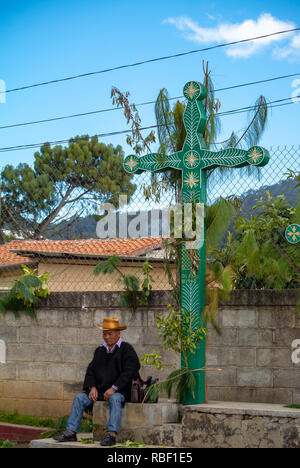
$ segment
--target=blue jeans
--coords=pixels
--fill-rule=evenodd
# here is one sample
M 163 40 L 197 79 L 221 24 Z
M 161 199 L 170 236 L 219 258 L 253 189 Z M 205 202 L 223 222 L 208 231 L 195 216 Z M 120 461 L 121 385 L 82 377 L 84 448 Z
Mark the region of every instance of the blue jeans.
M 74 399 L 71 412 L 65 429 L 71 430 L 77 433 L 82 419 L 85 408 L 91 404 L 91 401 L 85 393 L 79 393 Z M 121 393 L 115 392 L 110 398 L 108 402 L 109 406 L 109 419 L 107 427 L 107 431 L 113 431 L 118 433 L 120 424 L 121 417 L 122 405 L 125 401 L 125 397 Z

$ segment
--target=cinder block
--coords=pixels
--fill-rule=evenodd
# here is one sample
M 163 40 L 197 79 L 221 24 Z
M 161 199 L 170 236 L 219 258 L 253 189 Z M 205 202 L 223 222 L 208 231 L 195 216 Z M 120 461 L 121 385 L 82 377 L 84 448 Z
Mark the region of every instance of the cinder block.
M 8 363 L 4 364 L 0 364 L 0 378 L 1 380 L 12 379 L 16 379 L 16 364 Z
M 219 335 L 213 328 L 208 331 L 206 339 L 208 347 L 213 346 L 234 346 L 238 345 L 238 329 L 236 328 L 225 328 L 221 330 L 221 335 Z
M 207 385 L 210 386 L 232 386 L 236 385 L 236 368 L 225 368 L 220 371 L 211 371 L 206 373 L 207 379 Z
M 47 329 L 41 326 L 36 326 L 34 327 L 20 327 L 19 332 L 19 340 L 20 344 L 24 343 L 35 344 L 46 344 L 47 340 Z
M 232 308 L 228 309 L 224 309 L 222 315 L 223 327 L 239 327 L 243 328 L 248 327 L 255 327 L 257 324 L 256 313 L 256 309 L 235 309 Z
M 40 345 L 35 345 L 23 344 L 18 346 L 12 345 L 8 347 L 7 359 L 14 361 L 40 362 L 57 362 L 62 361 L 63 355 L 62 348 L 58 346 Z
M 19 317 L 15 317 L 14 313 L 12 312 L 7 312 L 4 317 L 4 322 L 3 326 L 16 327 L 30 326 L 34 326 L 36 322 L 35 318 L 31 317 L 28 315 L 21 313 Z
M 18 364 L 18 378 L 19 380 L 28 381 L 45 381 L 47 377 L 47 364 L 38 364 L 28 363 L 22 362 L 24 363 Z
M 122 339 L 135 347 L 137 344 L 141 344 L 145 345 L 146 344 L 142 342 L 141 332 L 142 332 L 141 328 L 137 327 L 130 327 L 123 331 L 122 332 Z
M 207 347 L 206 358 L 206 366 L 219 366 L 221 365 L 222 357 L 222 353 L 225 351 L 224 348 L 218 347 Z
M 287 368 L 292 367 L 291 354 L 291 350 L 286 348 L 278 348 L 275 347 L 271 348 L 260 348 L 256 349 L 256 362 L 258 367 L 283 367 Z
M 292 402 L 290 403 L 295 404 L 300 404 L 300 389 L 295 389 L 294 391 L 293 389 L 292 396 Z
M 53 364 L 49 364 L 48 367 L 48 371 L 47 380 L 59 382 L 72 381 L 70 382 L 76 381 L 77 375 L 77 366 L 75 365 Z
M 60 313 L 62 313 L 63 321 L 63 325 L 66 327 L 90 327 L 92 328 L 94 324 L 94 314 L 91 310 L 81 309 L 75 310 L 69 309 L 65 309 Z
M 51 344 L 77 344 L 78 329 L 76 328 L 62 327 L 58 328 L 56 327 L 52 327 L 47 330 L 48 334 L 48 343 Z
M 254 328 L 246 328 L 244 329 L 238 329 L 238 341 L 240 346 L 249 346 L 247 347 L 254 346 L 273 346 L 273 331 L 269 329 L 265 330 L 258 329 Z
M 3 340 L 8 343 L 16 343 L 17 341 L 17 328 L 15 327 L 0 327 L 0 339 Z M 1 316 L 1 312 L 0 314 Z
M 63 386 L 63 400 L 70 401 L 74 402 L 73 401 L 74 397 L 78 394 L 83 392 L 82 385 L 83 387 L 83 382 L 81 381 L 75 381 L 77 382 L 69 383 L 64 383 Z
M 220 366 L 234 366 L 247 367 L 245 366 L 254 367 L 255 365 L 255 349 L 251 348 L 235 348 L 225 347 L 221 349 L 221 355 Z
M 24 399 L 31 398 L 33 397 L 32 388 L 32 382 L 19 381 L 15 381 L 11 380 L 13 381 L 7 381 L 3 383 L 3 397 L 6 398 Z
M 9 344 L 7 347 L 7 361 L 25 361 L 32 362 L 35 355 L 36 356 L 37 356 L 35 346 L 34 346 L 27 344 L 21 344 L 23 345 L 15 344 Z
M 157 346 L 161 344 L 162 344 L 162 340 L 159 335 L 159 330 L 156 328 L 151 327 L 147 328 L 146 329 L 145 327 L 135 331 L 139 334 L 140 339 L 144 346 Z
M 287 328 L 285 329 L 281 329 L 275 330 L 275 337 L 274 344 L 278 346 L 282 346 L 291 348 L 291 346 L 292 342 L 296 339 L 300 339 L 300 334 L 299 329 L 295 328 Z
M 46 411 L 40 416 L 45 417 L 59 418 L 65 416 L 69 416 L 72 406 L 72 401 L 62 401 L 48 400 L 47 402 Z
M 32 385 L 32 394 L 31 398 L 37 398 L 51 400 L 62 400 L 63 396 L 63 384 L 58 382 L 33 382 Z
M 237 385 L 243 387 L 271 387 L 273 383 L 272 377 L 273 377 L 271 369 L 243 368 L 237 368 Z
M 61 310 L 57 309 L 38 309 L 37 312 L 38 325 L 41 326 L 50 327 L 54 326 L 55 327 L 63 326 L 63 314 Z
M 97 348 L 96 347 L 101 345 L 104 341 L 102 335 L 102 331 L 95 327 L 93 328 L 79 328 L 78 331 L 78 344 L 83 345 L 95 345 L 95 349 Z
M 63 357 L 60 362 L 64 362 L 69 363 L 69 362 L 76 363 L 85 363 L 87 364 L 92 361 L 95 349 L 95 347 L 89 346 L 85 346 L 81 345 L 83 346 L 64 346 L 63 349 Z
M 258 324 L 260 328 L 272 328 L 276 329 L 281 328 L 294 328 L 295 326 L 296 317 L 295 308 L 286 306 L 275 306 L 277 307 L 261 308 L 258 309 Z
M 29 399 L 13 399 L 13 402 L 10 403 L 12 409 L 9 411 L 16 411 L 21 414 L 33 415 L 39 417 L 52 417 L 48 411 L 48 401 L 36 398 L 31 398 L 33 399 L 27 398 Z
M 290 369 L 275 369 L 274 372 L 274 387 L 279 388 L 283 388 L 300 389 L 300 370 L 298 370 L 294 368 Z
M 94 316 L 94 324 L 102 324 L 104 317 L 118 317 L 120 324 L 129 327 L 140 327 L 155 326 L 156 320 L 155 316 L 157 312 L 149 309 L 147 317 L 147 309 L 139 307 L 137 311 L 134 314 L 126 309 L 112 308 L 114 309 L 96 309 Z

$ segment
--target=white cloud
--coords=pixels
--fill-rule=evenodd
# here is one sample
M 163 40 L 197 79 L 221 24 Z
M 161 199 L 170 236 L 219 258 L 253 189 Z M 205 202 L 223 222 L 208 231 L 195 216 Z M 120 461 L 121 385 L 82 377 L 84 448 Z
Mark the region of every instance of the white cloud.
M 212 44 L 226 42 L 233 42 L 254 37 L 261 36 L 284 30 L 295 28 L 295 24 L 290 21 L 282 21 L 268 13 L 264 13 L 259 16 L 257 20 L 248 19 L 240 23 L 228 24 L 230 23 L 223 23 L 211 28 L 204 28 L 190 18 L 183 16 L 176 18 L 167 18 L 164 22 L 174 25 L 178 30 L 183 32 L 186 39 L 190 40 L 199 44 Z M 260 51 L 267 46 L 274 43 L 278 43 L 292 37 L 291 45 L 295 40 L 295 45 L 299 48 L 300 36 L 292 36 L 292 33 L 272 36 L 261 39 L 232 46 L 226 47 L 225 51 L 228 56 L 239 58 L 241 57 L 246 58 Z
M 299 61 L 300 57 L 300 34 L 295 34 L 289 44 L 286 47 L 276 48 L 273 53 L 274 57 L 278 59 L 287 59 Z

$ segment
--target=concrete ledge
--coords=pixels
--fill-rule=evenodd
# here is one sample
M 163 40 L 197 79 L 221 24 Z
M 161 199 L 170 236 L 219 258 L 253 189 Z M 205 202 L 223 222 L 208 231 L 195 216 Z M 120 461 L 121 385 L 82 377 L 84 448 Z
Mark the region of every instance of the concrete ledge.
M 90 444 L 84 444 L 79 442 L 61 443 L 56 442 L 52 439 L 44 439 L 40 440 L 32 440 L 29 445 L 29 448 L 55 448 L 55 449 L 59 448 L 66 449 L 70 448 L 74 448 L 81 449 L 79 448 L 88 449 L 107 449 L 111 451 L 113 449 L 118 449 L 118 442 L 115 446 L 107 447 L 103 447 L 97 442 Z M 143 447 L 138 447 L 134 450 L 147 448 L 154 449 L 161 448 L 160 446 L 152 445 L 146 445 Z M 163 447 L 166 448 L 174 448 L 172 447 Z
M 120 428 L 118 435 L 118 442 L 124 442 L 129 440 L 146 443 L 156 444 L 160 444 L 162 436 L 160 433 L 163 428 L 171 423 L 176 423 L 178 420 L 178 405 L 172 400 L 167 400 L 164 402 L 159 402 L 155 404 L 149 404 L 125 403 L 122 413 Z M 108 403 L 104 402 L 95 402 L 93 412 L 93 423 L 99 425 L 98 429 L 94 433 L 94 440 L 101 440 L 106 430 L 109 414 L 109 410 Z
M 300 409 L 286 408 L 282 405 L 258 403 L 230 402 L 209 402 L 208 404 L 204 404 L 184 406 L 180 406 L 180 412 L 185 414 L 189 412 L 193 412 L 217 414 L 228 414 L 235 415 L 233 414 L 256 416 L 266 416 L 299 419 L 300 424 Z
M 182 417 L 182 447 L 199 448 L 300 448 L 300 410 L 285 408 L 281 405 L 259 404 L 228 402 L 211 402 L 206 405 L 197 405 L 181 407 Z

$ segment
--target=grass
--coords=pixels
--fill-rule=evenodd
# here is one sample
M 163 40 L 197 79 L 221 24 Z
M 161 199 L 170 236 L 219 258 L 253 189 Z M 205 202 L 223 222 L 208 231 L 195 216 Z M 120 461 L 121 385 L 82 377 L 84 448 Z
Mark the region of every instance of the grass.
M 3 448 L 3 449 L 6 448 L 13 448 L 13 444 L 8 440 L 0 440 L 0 449 Z
M 68 416 L 65 416 L 58 419 L 48 418 L 42 418 L 34 416 L 21 414 L 17 412 L 8 412 L 0 410 L 0 422 L 5 423 L 24 425 L 35 427 L 46 427 L 52 430 L 45 433 L 41 435 L 41 438 L 50 437 L 61 433 L 65 428 L 67 422 Z M 93 432 L 95 426 L 90 418 L 83 418 L 78 432 L 87 433 Z
M 285 405 L 286 408 L 300 409 L 300 404 L 291 404 L 289 405 Z

